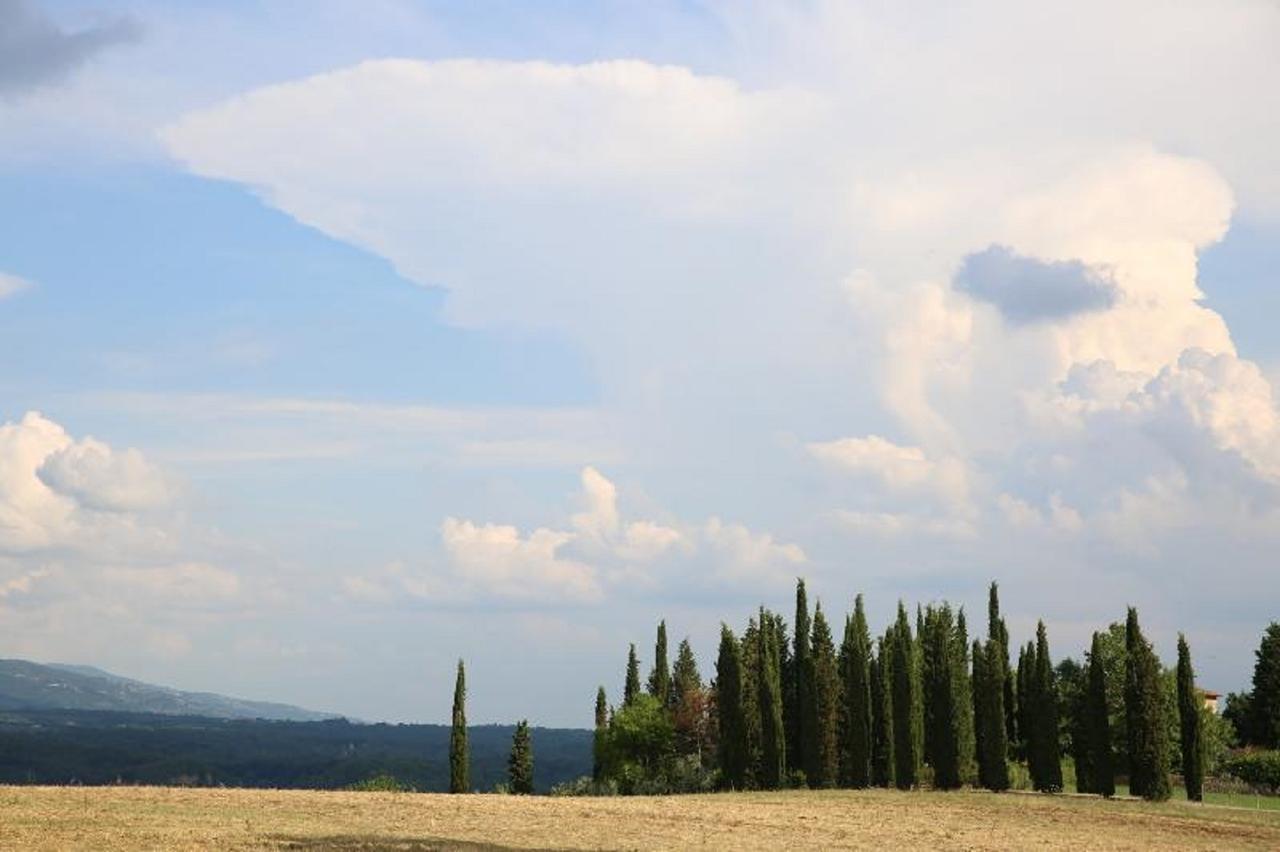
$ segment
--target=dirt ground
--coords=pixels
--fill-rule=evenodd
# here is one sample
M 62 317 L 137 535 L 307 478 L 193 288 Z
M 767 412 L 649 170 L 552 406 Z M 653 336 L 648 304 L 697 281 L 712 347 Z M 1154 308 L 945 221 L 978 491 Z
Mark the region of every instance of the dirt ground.
M 695 849 L 868 848 L 891 849 L 1280 849 L 1280 814 L 1172 802 L 1164 805 L 1016 794 L 855 791 L 765 793 L 643 798 L 560 798 L 499 796 L 152 788 L 0 787 L 0 849 L 285 849 L 294 850 Z

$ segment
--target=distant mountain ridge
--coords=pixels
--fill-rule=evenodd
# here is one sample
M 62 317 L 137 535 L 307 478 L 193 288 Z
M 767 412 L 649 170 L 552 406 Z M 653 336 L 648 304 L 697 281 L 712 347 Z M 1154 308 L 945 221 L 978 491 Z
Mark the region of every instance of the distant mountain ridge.
M 246 700 L 212 693 L 177 690 L 123 677 L 89 666 L 62 664 L 41 664 L 17 659 L 0 659 L 0 710 L 27 710 L 48 709 L 113 711 L 227 719 L 259 719 L 289 721 L 320 721 L 339 718 L 336 714 L 318 712 L 282 703 Z

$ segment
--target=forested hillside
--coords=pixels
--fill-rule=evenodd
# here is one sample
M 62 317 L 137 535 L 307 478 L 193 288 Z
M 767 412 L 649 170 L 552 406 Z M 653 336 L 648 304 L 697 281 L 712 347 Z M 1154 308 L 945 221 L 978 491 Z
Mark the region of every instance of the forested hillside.
M 0 783 L 93 784 L 125 783 L 338 789 L 388 775 L 403 785 L 426 791 L 447 791 L 449 725 L 354 724 L 344 720 L 305 722 L 217 719 L 187 716 L 66 710 L 0 711 Z M 591 731 L 536 728 L 531 733 L 537 768 L 533 780 L 536 791 L 591 772 Z M 488 790 L 507 779 L 507 762 L 515 726 L 473 726 L 469 731 L 472 789 Z

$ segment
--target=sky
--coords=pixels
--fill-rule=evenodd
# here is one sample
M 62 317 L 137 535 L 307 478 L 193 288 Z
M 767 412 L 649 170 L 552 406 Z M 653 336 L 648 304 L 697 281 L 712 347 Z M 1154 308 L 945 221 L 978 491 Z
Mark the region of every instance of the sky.
M 1091 636 L 1134 606 L 1166 662 L 1184 631 L 1207 689 L 1247 689 L 1259 633 L 1280 614 L 1280 335 L 1280 110 L 1280 5 L 1270 1 L 1013 3 L 693 2 L 239 0 L 221 3 L 0 0 L 0 656 L 89 664 L 168 685 L 299 704 L 369 720 L 445 722 L 457 659 L 467 661 L 471 720 L 589 727 L 598 683 L 617 696 L 630 641 L 648 666 L 657 619 L 691 642 L 708 677 L 721 620 L 740 628 L 759 604 L 789 613 L 797 576 L 837 619 L 863 591 L 874 629 L 888 622 L 899 600 L 964 604 L 976 627 L 995 579 L 1016 642 L 1045 620 L 1054 655 L 1080 658 Z

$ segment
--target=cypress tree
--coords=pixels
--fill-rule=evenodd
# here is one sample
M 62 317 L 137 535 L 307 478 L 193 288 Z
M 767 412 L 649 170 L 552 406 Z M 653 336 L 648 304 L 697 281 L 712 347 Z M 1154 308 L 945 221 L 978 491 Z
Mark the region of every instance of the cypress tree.
M 533 793 L 533 751 L 530 731 L 527 720 L 522 720 L 517 725 L 514 733 L 512 747 L 508 763 L 509 784 L 511 792 L 518 795 L 528 795 Z
M 459 659 L 457 670 L 453 703 L 449 757 L 450 763 L 450 793 L 466 793 L 469 789 L 469 757 L 465 708 L 466 691 L 464 663 Z
M 761 717 L 759 697 L 760 691 L 760 629 L 752 615 L 739 643 L 741 662 L 744 729 L 746 733 L 746 758 L 747 786 L 761 787 Z
M 1034 667 L 1034 645 L 1029 643 L 1020 649 L 1016 671 L 1015 698 L 1017 709 L 1016 727 L 1018 731 L 1019 739 L 1015 748 L 1015 754 L 1030 763 L 1029 745 L 1030 723 L 1032 716 L 1029 692 L 1031 677 Z
M 998 674 L 1002 683 L 1003 694 L 1001 698 L 1001 703 L 1004 716 L 1006 749 L 1012 748 L 1018 739 L 1016 720 L 1017 713 L 1016 692 L 1016 683 L 1011 666 L 1008 630 L 1004 620 L 1000 614 L 1000 610 L 997 583 L 993 581 L 990 585 L 988 611 L 988 640 L 997 642 L 998 648 L 996 663 L 999 668 Z
M 976 738 L 973 697 L 973 686 L 970 673 L 969 643 L 965 613 L 962 607 L 957 614 L 955 631 L 952 643 L 956 736 L 961 784 L 972 784 L 976 776 Z
M 1187 797 L 1191 801 L 1202 801 L 1204 757 L 1203 722 L 1201 713 L 1203 702 L 1195 686 L 1193 670 L 1188 646 L 1184 636 L 1180 634 L 1178 644 L 1177 685 L 1181 740 L 1183 778 Z
M 605 756 L 606 741 L 608 721 L 608 708 L 606 695 L 604 687 L 600 685 L 597 692 L 594 711 L 593 764 L 593 780 L 598 781 L 602 779 Z
M 990 699 L 991 682 L 987 672 L 986 657 L 982 643 L 975 639 L 972 646 L 971 683 L 972 691 L 972 709 L 974 722 L 975 744 L 975 754 L 977 765 L 977 785 L 986 788 L 990 777 L 990 755 L 989 732 Z
M 671 676 L 668 664 L 668 651 L 666 626 L 664 620 L 658 624 L 655 646 L 655 656 L 654 665 L 648 679 L 648 691 L 650 695 L 656 698 L 661 706 L 668 707 L 670 703 Z
M 806 771 L 806 775 L 816 768 L 817 756 L 817 712 L 813 686 L 813 672 L 811 656 L 811 622 L 807 604 L 805 581 L 800 578 L 797 582 L 793 661 L 795 684 L 795 707 L 792 737 L 789 741 L 790 766 Z
M 921 756 L 923 763 L 933 766 L 934 762 L 934 753 L 937 731 L 934 714 L 938 699 L 934 694 L 937 685 L 935 669 L 941 664 L 936 658 L 938 650 L 934 634 L 938 613 L 934 606 L 930 604 L 926 617 L 917 608 L 917 643 L 919 650 L 918 662 L 920 673 L 920 690 L 918 700 L 921 706 L 922 730 L 923 736 Z
M 950 606 L 945 604 L 938 608 L 930 607 L 924 621 L 926 636 L 923 643 L 924 657 L 927 661 L 924 697 L 928 710 L 925 715 L 927 725 L 926 738 L 933 762 L 935 788 L 945 790 L 958 788 L 961 784 L 957 732 L 955 681 L 953 662 L 954 623 Z
M 1115 790 L 1112 742 L 1107 695 L 1106 673 L 1102 634 L 1094 632 L 1089 657 L 1088 685 L 1085 711 L 1087 724 L 1091 790 L 1108 798 L 1114 796 Z
M 879 642 L 878 651 L 871 664 L 872 753 L 871 762 L 872 784 L 879 787 L 889 787 L 894 785 L 895 762 L 893 749 L 894 745 L 892 695 L 892 634 L 890 630 Z
M 722 624 L 720 644 L 716 667 L 716 704 L 719 726 L 718 755 L 723 784 L 730 789 L 742 790 L 746 787 L 749 746 L 747 740 L 747 731 L 743 708 L 743 681 L 742 662 L 738 641 L 727 625 Z
M 672 670 L 671 683 L 672 705 L 677 707 L 681 705 L 687 694 L 701 690 L 703 685 L 695 657 L 688 639 L 683 639 L 678 647 L 676 661 Z
M 904 605 L 900 601 L 892 646 L 892 694 L 894 749 L 894 782 L 899 789 L 910 789 L 917 785 L 920 754 L 917 726 L 919 697 L 916 688 L 916 647 Z
M 842 673 L 844 704 L 844 733 L 843 746 L 846 784 L 855 788 L 866 788 L 872 783 L 873 723 L 871 672 L 871 643 L 862 597 L 860 593 L 856 598 L 853 618 L 846 620 Z
M 813 673 L 813 688 L 815 712 L 815 758 L 812 762 L 812 772 L 806 772 L 810 787 L 831 788 L 837 784 L 840 760 L 838 728 L 841 702 L 841 687 L 832 634 L 819 602 L 816 607 L 811 638 L 811 662 Z
M 1042 621 L 1038 623 L 1033 676 L 1030 689 L 1034 717 L 1031 721 L 1032 742 L 1028 745 L 1031 756 L 1033 786 L 1041 792 L 1059 792 L 1063 789 L 1059 739 L 1059 719 L 1058 692 L 1048 646 L 1046 629 Z
M 1126 623 L 1126 665 L 1125 712 L 1129 745 L 1131 793 L 1150 800 L 1164 801 L 1171 795 L 1169 775 L 1167 733 L 1160 679 L 1159 663 L 1150 645 L 1141 633 L 1136 609 L 1129 607 Z
M 924 677 L 924 645 L 925 633 L 923 627 L 923 614 L 921 606 L 917 603 L 916 620 L 916 631 L 914 635 L 911 675 L 913 684 L 914 710 L 912 717 L 912 735 L 915 745 L 915 751 L 917 758 L 917 775 L 921 765 L 928 762 L 925 749 L 925 724 Z
M 1005 692 L 1005 652 L 998 638 L 987 637 L 986 646 L 980 646 L 978 642 L 973 643 L 973 685 L 974 721 L 978 738 L 978 784 L 994 791 L 1009 789 L 1009 744 L 1006 739 Z
M 1058 667 L 1059 692 L 1062 700 L 1070 742 L 1071 756 L 1074 763 L 1076 792 L 1084 794 L 1096 792 L 1095 770 L 1092 762 L 1093 754 L 1090 744 L 1090 724 L 1088 716 L 1088 666 L 1074 666 L 1074 660 L 1064 660 Z
M 760 669 L 759 674 L 759 699 L 761 742 L 761 785 L 766 789 L 778 789 L 783 785 L 786 769 L 786 749 L 779 667 L 779 650 L 777 633 L 768 614 L 762 609 L 760 613 L 759 646 Z
M 1280 749 L 1280 623 L 1272 622 L 1266 629 L 1255 653 L 1255 666 L 1252 681 L 1252 690 L 1248 705 L 1246 731 L 1243 732 L 1250 743 L 1268 749 Z
M 641 691 L 639 668 L 639 662 L 637 657 L 634 642 L 629 647 L 624 689 L 624 706 L 630 706 Z

